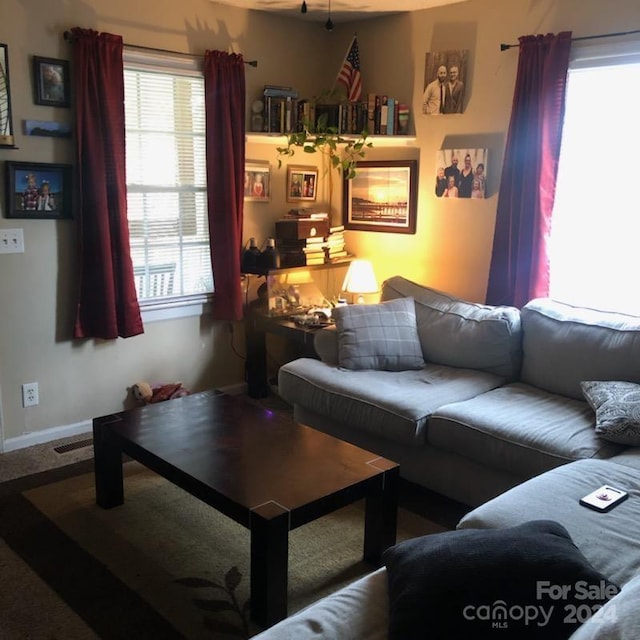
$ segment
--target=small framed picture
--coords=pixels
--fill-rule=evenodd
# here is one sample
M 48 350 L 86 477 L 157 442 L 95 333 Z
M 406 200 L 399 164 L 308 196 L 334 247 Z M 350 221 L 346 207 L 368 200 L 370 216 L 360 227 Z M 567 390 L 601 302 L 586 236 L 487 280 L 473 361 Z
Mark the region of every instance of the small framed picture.
M 271 171 L 269 162 L 254 161 L 247 160 L 245 164 L 244 189 L 244 201 L 269 202 L 271 195 Z
M 34 103 L 41 105 L 65 107 L 70 107 L 70 82 L 69 65 L 68 61 L 34 56 L 33 61 L 34 89 Z
M 317 167 L 309 166 L 293 166 L 289 165 L 287 173 L 287 201 L 291 202 L 302 201 L 315 201 L 317 194 L 318 171 Z
M 6 218 L 53 219 L 59 219 L 72 218 L 72 165 L 6 161 Z

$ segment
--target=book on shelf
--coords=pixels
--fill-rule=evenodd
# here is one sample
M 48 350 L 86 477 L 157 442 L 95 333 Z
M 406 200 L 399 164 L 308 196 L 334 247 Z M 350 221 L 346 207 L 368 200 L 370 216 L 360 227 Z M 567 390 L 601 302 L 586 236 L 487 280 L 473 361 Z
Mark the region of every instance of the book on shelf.
M 387 134 L 388 118 L 388 96 L 385 95 L 380 98 L 380 119 L 379 132 L 382 136 Z
M 403 103 L 398 103 L 397 124 L 397 134 L 402 135 L 408 134 L 409 118 L 409 114 L 410 110 L 408 105 Z
M 395 124 L 396 120 L 396 116 L 395 115 L 398 101 L 392 98 L 388 98 L 388 102 L 387 106 L 388 110 L 387 117 L 387 127 L 386 131 L 387 135 L 396 135 L 396 128 Z

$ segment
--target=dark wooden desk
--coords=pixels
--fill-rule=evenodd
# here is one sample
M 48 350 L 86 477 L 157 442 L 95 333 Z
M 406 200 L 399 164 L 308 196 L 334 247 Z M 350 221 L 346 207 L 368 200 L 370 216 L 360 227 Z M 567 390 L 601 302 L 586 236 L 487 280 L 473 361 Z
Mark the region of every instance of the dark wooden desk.
M 248 395 L 254 398 L 261 398 L 269 395 L 270 389 L 268 382 L 268 377 L 266 357 L 266 338 L 267 334 L 277 335 L 300 346 L 300 357 L 317 357 L 313 346 L 314 336 L 323 326 L 310 327 L 306 326 L 300 326 L 286 317 L 271 317 L 263 310 L 257 307 L 249 311 L 245 318 L 245 333 L 247 349 L 246 366 L 246 376 Z
M 288 532 L 362 498 L 366 499 L 363 559 L 378 567 L 383 550 L 395 543 L 397 520 L 398 464 L 296 422 L 285 415 L 271 412 L 235 397 L 209 391 L 93 419 L 96 501 L 103 508 L 116 507 L 124 502 L 122 454 L 127 454 L 176 485 L 249 529 L 251 533 L 251 614 L 258 624 L 268 627 L 287 616 Z

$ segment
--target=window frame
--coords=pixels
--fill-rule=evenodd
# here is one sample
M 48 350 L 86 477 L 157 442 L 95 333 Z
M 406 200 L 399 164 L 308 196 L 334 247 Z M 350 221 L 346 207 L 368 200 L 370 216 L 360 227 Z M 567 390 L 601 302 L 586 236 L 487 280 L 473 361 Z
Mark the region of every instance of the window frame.
M 581 42 L 575 43 L 572 47 L 569 65 L 568 89 L 570 92 L 571 73 L 593 70 L 603 67 L 634 65 L 640 65 L 640 41 L 631 41 L 608 43 Z M 569 304 L 599 309 L 616 313 L 637 315 L 637 313 L 629 310 L 629 305 L 624 308 L 613 308 L 595 296 L 591 299 L 583 302 L 571 298 L 565 301 Z M 553 250 L 553 227 L 556 214 L 555 201 L 551 225 L 550 244 L 550 288 L 549 295 L 558 300 L 563 300 L 562 292 L 567 290 L 566 286 L 562 290 L 554 289 L 553 277 L 553 266 L 554 252 L 559 251 L 557 246 Z M 559 165 L 557 176 L 561 177 L 561 166 Z M 562 162 L 562 150 L 561 148 L 559 162 Z M 566 281 L 570 283 L 579 281 L 571 279 Z
M 153 72 L 165 72 L 177 75 L 194 76 L 203 76 L 203 61 L 199 58 L 186 54 L 153 50 L 140 47 L 125 46 L 123 52 L 123 65 L 125 70 L 130 69 Z M 213 292 L 171 296 L 171 297 L 138 300 L 142 317 L 144 323 L 204 315 L 210 313 L 215 289 L 215 284 Z

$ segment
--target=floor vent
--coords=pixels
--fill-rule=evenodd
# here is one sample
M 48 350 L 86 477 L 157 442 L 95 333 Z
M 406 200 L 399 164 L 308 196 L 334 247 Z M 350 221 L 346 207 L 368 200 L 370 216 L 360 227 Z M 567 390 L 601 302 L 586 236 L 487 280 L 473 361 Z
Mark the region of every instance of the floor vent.
M 60 454 L 86 447 L 93 445 L 93 438 L 86 439 L 70 443 L 54 447 L 54 451 Z

